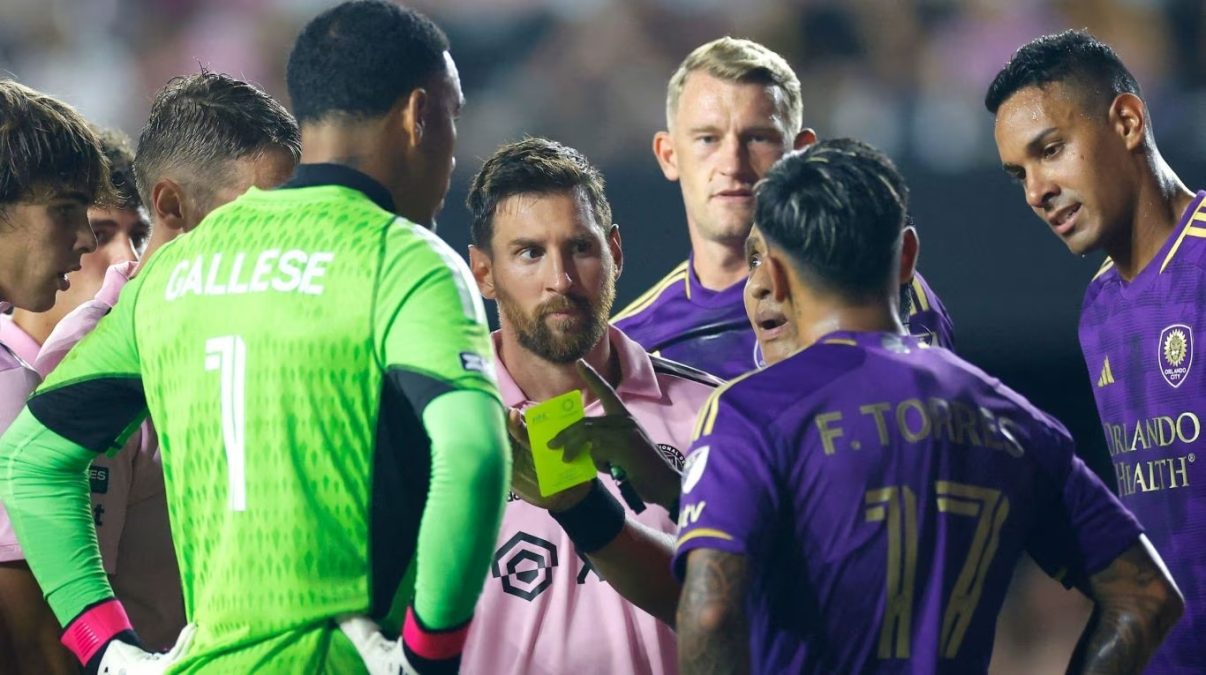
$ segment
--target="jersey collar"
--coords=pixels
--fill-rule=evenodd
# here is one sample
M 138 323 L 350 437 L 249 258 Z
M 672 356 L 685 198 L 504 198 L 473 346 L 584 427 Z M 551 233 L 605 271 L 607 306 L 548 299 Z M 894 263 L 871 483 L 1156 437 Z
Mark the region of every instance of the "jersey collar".
M 648 354 L 641 346 L 614 327 L 609 327 L 608 338 L 619 359 L 621 375 L 621 380 L 617 392 L 622 400 L 633 398 L 661 399 L 662 394 L 652 362 Z M 505 406 L 517 408 L 525 408 L 533 403 L 514 381 L 503 362 L 497 358 L 497 370 L 499 387 Z M 500 351 L 500 336 L 498 330 L 492 334 L 496 357 Z M 588 410 L 598 405 L 598 401 L 593 401 Z
M 300 188 L 324 185 L 338 185 L 359 191 L 384 210 L 396 213 L 395 204 L 388 190 L 381 183 L 364 173 L 346 165 L 330 163 L 300 164 L 291 179 L 280 187 L 283 189 Z

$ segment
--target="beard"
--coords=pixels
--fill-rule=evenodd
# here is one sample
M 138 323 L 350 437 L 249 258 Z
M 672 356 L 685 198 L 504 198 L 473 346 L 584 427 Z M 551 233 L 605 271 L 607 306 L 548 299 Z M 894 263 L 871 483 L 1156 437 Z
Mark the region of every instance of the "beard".
M 604 276 L 604 284 L 594 305 L 585 297 L 569 294 L 555 297 L 537 306 L 530 315 L 526 314 L 514 299 L 499 289 L 496 290 L 500 314 L 515 330 L 518 342 L 526 349 L 547 361 L 559 364 L 569 364 L 585 356 L 608 332 L 608 320 L 614 300 L 615 284 L 613 275 L 609 269 Z M 551 314 L 575 309 L 579 315 L 557 320 L 547 318 Z

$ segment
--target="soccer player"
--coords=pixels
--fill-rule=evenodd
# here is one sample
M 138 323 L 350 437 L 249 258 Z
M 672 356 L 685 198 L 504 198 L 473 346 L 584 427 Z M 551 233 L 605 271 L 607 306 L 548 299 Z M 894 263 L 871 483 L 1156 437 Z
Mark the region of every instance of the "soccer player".
M 952 354 L 907 334 L 899 317 L 899 284 L 910 275 L 918 248 L 916 233 L 907 223 L 907 191 L 897 169 L 880 153 L 856 141 L 836 139 L 787 156 L 771 170 L 759 188 L 749 264 L 782 302 L 798 348 L 791 356 L 718 389 L 700 413 L 684 475 L 675 571 L 685 577 L 677 621 L 681 673 L 986 672 L 989 663 L 996 619 L 1018 559 L 1027 551 L 1049 572 L 1086 591 L 1097 604 L 1101 620 L 1090 623 L 1072 665 L 1072 672 L 1138 672 L 1182 610 L 1181 596 L 1137 522 L 1073 452 L 1073 441 L 1063 427 L 1005 386 Z
M 816 132 L 804 126 L 800 82 L 783 57 L 756 42 L 726 37 L 702 45 L 689 54 L 669 81 L 666 105 L 667 129 L 654 135 L 653 152 L 667 180 L 680 182 L 692 248 L 688 259 L 614 317 L 613 323 L 650 351 L 729 379 L 760 365 L 755 332 L 772 331 L 784 324 L 773 319 L 753 328 L 748 321 L 742 298 L 747 273 L 743 247 L 753 221 L 753 186 L 785 152 L 816 142 Z M 919 274 L 903 282 L 901 292 L 910 331 L 942 346 L 953 347 L 953 328 L 945 308 Z
M 222 74 L 204 72 L 174 79 L 158 92 L 139 141 L 140 151 L 132 166 L 128 161 L 113 163 L 114 186 L 132 211 L 118 211 L 110 217 L 119 223 L 142 210 L 139 191 L 154 205 L 155 235 L 144 251 L 144 262 L 161 246 L 197 224 L 211 210 L 226 203 L 252 186 L 264 189 L 277 186 L 291 175 L 300 156 L 300 135 L 295 121 L 282 105 L 252 85 Z M 114 457 L 100 456 L 90 466 L 93 512 L 103 561 L 116 597 L 122 602 L 139 637 L 151 650 L 171 647 L 186 624 L 179 571 L 171 541 L 158 440 L 149 418 Z M 98 294 L 59 322 L 42 347 L 34 366 L 43 379 L 111 309 L 135 270 L 132 261 L 108 268 Z M 97 221 L 94 208 L 89 214 L 102 243 L 107 223 Z
M 57 294 L 69 287 L 66 275 L 80 268 L 82 257 L 96 249 L 98 243 L 88 223 L 87 209 L 92 204 L 113 202 L 107 166 L 98 136 L 82 116 L 62 102 L 10 80 L 0 80 L 0 208 L 0 312 L 11 306 L 38 312 L 52 308 Z M 57 627 L 22 553 L 4 510 L 0 507 L 0 661 L 9 673 L 67 673 L 73 669 L 71 656 L 58 644 Z M 0 431 L 9 426 L 38 382 L 37 375 L 12 347 L 0 341 Z
M 1195 463 L 1194 447 L 1201 434 L 1206 378 L 1195 360 L 1196 336 L 1206 335 L 1206 193 L 1189 191 L 1161 156 L 1139 84 L 1110 47 L 1079 30 L 1039 38 L 1021 47 L 989 87 L 985 104 L 995 115 L 995 138 L 1005 170 L 1023 186 L 1027 203 L 1075 255 L 1103 249 L 1109 257 L 1087 288 L 1081 313 L 1079 336 L 1123 502 L 1138 517 L 1186 596 L 1187 614 L 1152 660 L 1149 672 L 1206 672 L 1206 648 L 1201 639 L 1206 627 L 1206 475 Z
M 81 258 L 81 269 L 67 274 L 68 288 L 57 295 L 54 307 L 41 313 L 14 307 L 12 315 L 0 316 L 0 340 L 11 347 L 29 364 L 34 364 L 42 345 L 61 319 L 76 308 L 96 295 L 103 283 L 107 271 L 112 265 L 126 264 L 132 266 L 146 242 L 151 227 L 135 191 L 132 168 L 133 156 L 126 135 L 114 130 L 97 130 L 110 170 L 111 181 L 117 193 L 118 201 L 113 206 L 96 205 L 89 208 L 87 214 L 90 225 L 97 239 L 97 249 Z
M 587 414 L 631 412 L 628 424 L 615 428 L 616 437 L 638 445 L 645 453 L 678 456 L 689 439 L 695 414 L 719 382 L 703 373 L 652 356 L 607 322 L 623 260 L 619 228 L 613 224 L 600 173 L 577 151 L 546 139 L 533 138 L 500 147 L 474 177 L 467 202 L 473 215 L 471 265 L 481 293 L 499 305 L 500 330 L 493 335 L 503 402 L 511 408 L 516 438 L 526 438 L 519 410 L 575 389 L 589 395 L 600 373 L 608 393 L 589 402 Z M 629 603 L 605 583 L 609 569 L 593 566 L 593 554 L 617 536 L 628 518 L 633 536 L 671 542 L 675 526 L 663 508 L 648 508 L 638 515 L 624 508 L 616 482 L 608 474 L 545 499 L 539 495 L 528 451 L 516 448 L 514 483 L 519 496 L 508 501 L 489 577 L 466 648 L 464 672 L 505 674 L 548 673 L 596 673 L 659 674 L 675 672 L 675 640 L 671 628 Z M 667 564 L 645 582 L 675 593 Z M 589 372 L 583 377 L 576 364 L 581 358 Z
M 427 228 L 448 186 L 461 90 L 446 38 L 429 19 L 386 1 L 346 2 L 322 13 L 304 27 L 288 59 L 288 86 L 302 131 L 303 163 L 288 183 L 274 191 L 252 190 L 206 217 L 205 225 L 161 248 L 127 285 L 114 309 L 58 366 L 0 443 L 1 487 L 26 554 L 65 630 L 64 641 L 89 666 L 118 666 L 154 658 L 137 649 L 128 619 L 107 585 L 92 536 L 81 470 L 149 409 L 160 435 L 167 495 L 188 617 L 196 632 L 175 668 L 221 672 L 454 672 L 487 565 L 509 478 L 504 418 L 490 369 L 484 310 L 463 262 Z M 386 640 L 374 623 L 402 626 L 401 641 Z

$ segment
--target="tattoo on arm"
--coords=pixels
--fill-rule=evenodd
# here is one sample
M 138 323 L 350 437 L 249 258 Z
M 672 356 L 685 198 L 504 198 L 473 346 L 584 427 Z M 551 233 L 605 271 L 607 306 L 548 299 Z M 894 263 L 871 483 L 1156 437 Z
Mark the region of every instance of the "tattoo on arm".
M 1073 656 L 1069 673 L 1139 673 L 1183 612 L 1183 603 L 1175 586 L 1142 540 L 1122 554 L 1106 568 L 1091 578 L 1092 595 L 1097 605 Z
M 750 666 L 748 629 L 744 610 L 748 580 L 748 562 L 745 556 L 705 548 L 692 551 L 688 558 L 686 578 L 677 614 L 679 664 L 682 675 L 727 674 L 748 673 Z

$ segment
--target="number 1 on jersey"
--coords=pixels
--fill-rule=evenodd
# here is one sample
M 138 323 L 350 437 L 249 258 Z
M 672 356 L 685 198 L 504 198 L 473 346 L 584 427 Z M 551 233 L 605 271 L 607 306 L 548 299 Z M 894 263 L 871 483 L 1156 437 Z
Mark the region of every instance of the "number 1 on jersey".
M 212 338 L 206 341 L 205 369 L 209 371 L 218 370 L 220 379 L 220 396 L 223 438 L 228 467 L 228 507 L 234 511 L 246 511 L 245 455 L 244 451 L 246 347 L 242 337 L 230 335 Z

